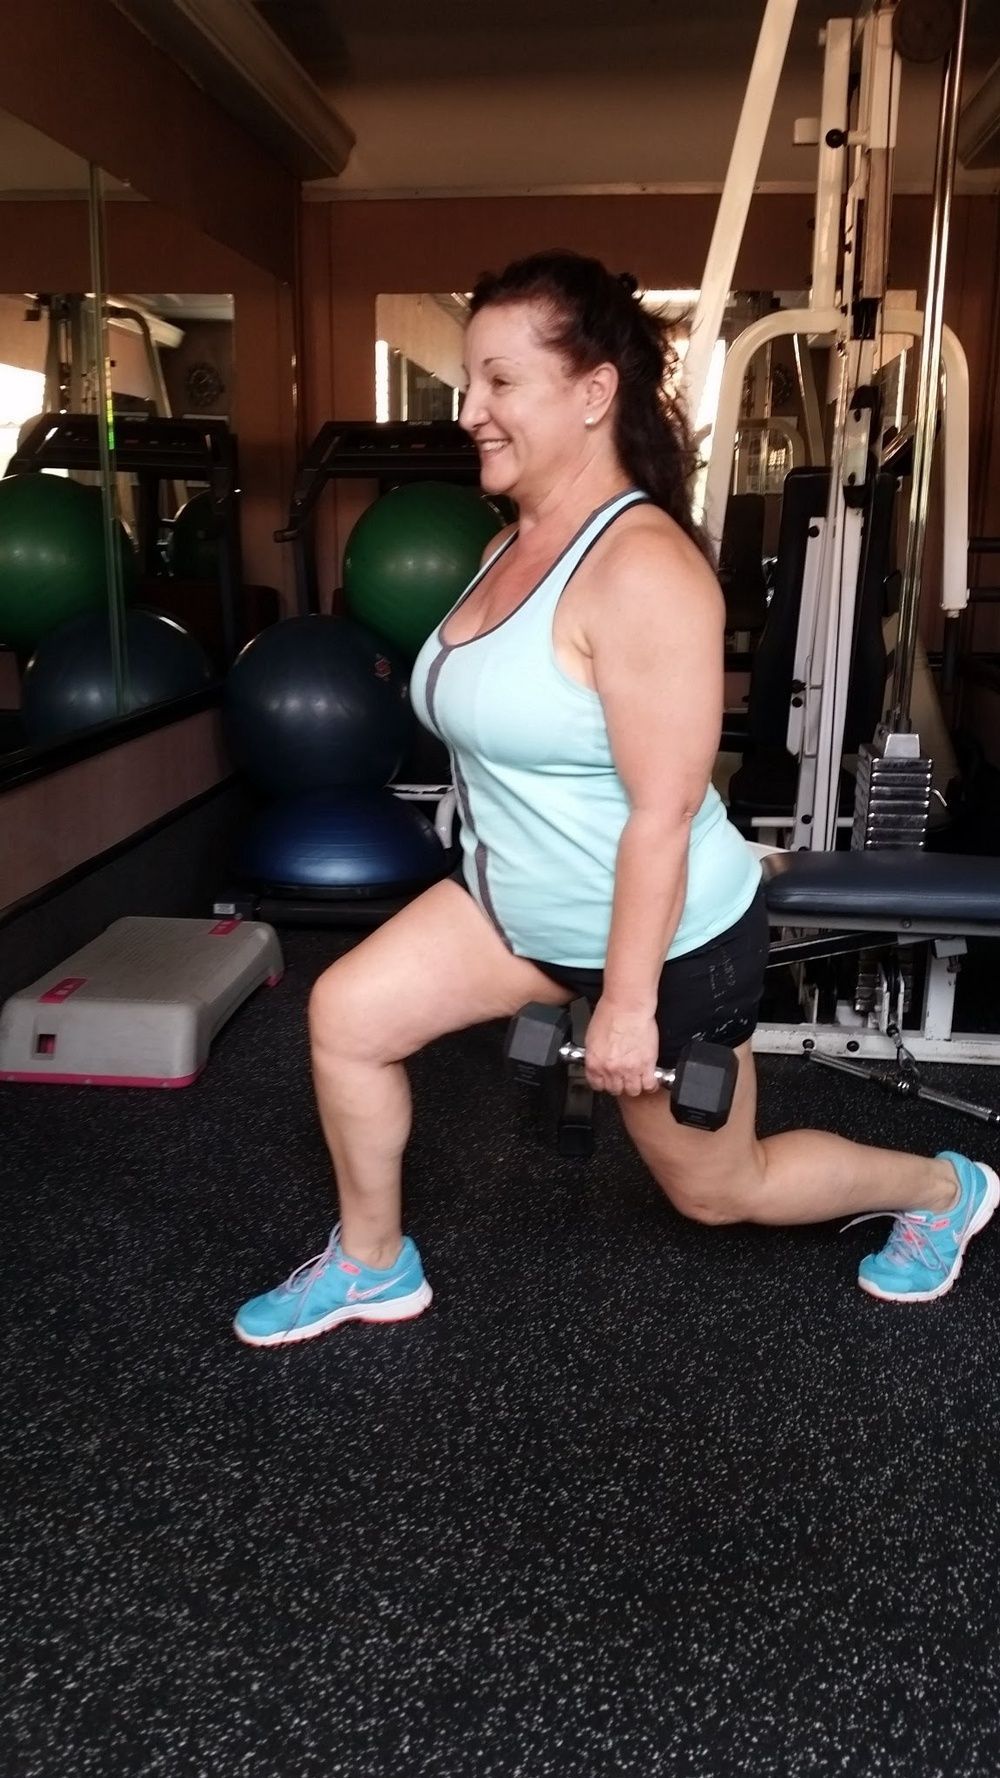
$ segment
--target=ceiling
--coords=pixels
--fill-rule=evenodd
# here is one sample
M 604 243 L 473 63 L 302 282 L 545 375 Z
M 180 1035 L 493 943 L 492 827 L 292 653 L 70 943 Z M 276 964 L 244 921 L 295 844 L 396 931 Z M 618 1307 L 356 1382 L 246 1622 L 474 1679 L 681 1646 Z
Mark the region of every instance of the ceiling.
M 505 0 L 502 7 L 487 6 L 478 0 L 328 0 L 254 0 L 259 13 L 299 59 L 319 86 L 342 91 L 373 80 L 486 77 L 502 80 L 514 70 L 551 75 L 594 72 L 640 72 L 653 58 L 662 77 L 674 66 L 716 72 L 749 64 L 764 10 L 764 0 L 700 0 L 696 6 L 666 0 L 566 0 Z M 851 14 L 857 8 L 824 0 L 799 0 L 792 32 L 791 55 L 813 55 L 818 31 L 828 17 Z M 1000 31 L 993 0 L 971 0 L 968 37 L 969 55 L 998 54 Z
M 257 11 L 356 135 L 356 146 L 339 178 L 311 181 L 306 193 L 313 198 L 436 194 L 719 189 L 725 174 L 765 0 L 613 0 L 506 0 L 501 10 L 474 0 L 256 0 Z M 822 67 L 817 32 L 834 9 L 829 0 L 800 0 L 760 170 L 760 188 L 810 189 L 815 181 L 815 150 L 793 146 L 794 120 L 818 111 Z M 0 112 L 0 190 L 7 196 L 55 196 L 87 190 L 87 163 L 20 121 Z M 907 66 L 903 76 L 895 186 L 901 191 L 930 188 L 940 68 Z M 999 0 L 970 0 L 965 92 L 972 93 L 1000 54 Z M 959 171 L 959 189 L 998 189 L 1000 173 Z M 110 196 L 129 195 L 117 181 L 106 180 Z
M 356 134 L 356 146 L 342 175 L 310 185 L 313 196 L 711 188 L 722 185 L 763 10 L 763 0 L 614 0 L 505 0 L 502 8 L 461 0 L 256 0 L 257 9 Z M 760 175 L 762 186 L 811 187 L 816 153 L 792 145 L 793 120 L 818 112 L 822 64 L 817 35 L 824 20 L 839 10 L 827 0 L 800 0 Z M 940 68 L 908 65 L 904 74 L 897 170 L 898 189 L 926 189 L 931 181 Z M 965 89 L 971 93 L 1000 54 L 1000 7 L 995 0 L 970 0 Z M 959 183 L 972 190 L 997 185 L 997 174 L 962 175 Z

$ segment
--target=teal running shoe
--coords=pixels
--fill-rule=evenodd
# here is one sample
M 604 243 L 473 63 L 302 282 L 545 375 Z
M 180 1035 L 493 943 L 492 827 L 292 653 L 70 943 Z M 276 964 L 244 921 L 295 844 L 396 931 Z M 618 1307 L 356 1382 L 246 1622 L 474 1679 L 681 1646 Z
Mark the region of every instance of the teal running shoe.
M 336 1226 L 324 1251 L 295 1270 L 282 1285 L 243 1304 L 232 1323 L 238 1339 L 252 1346 L 269 1346 L 304 1341 L 320 1335 L 347 1321 L 388 1322 L 407 1320 L 420 1314 L 432 1301 L 432 1291 L 425 1278 L 419 1252 L 410 1237 L 405 1238 L 395 1263 L 387 1269 L 374 1269 L 348 1258 L 340 1245 L 340 1224 Z
M 960 1199 L 950 1212 L 917 1211 L 872 1213 L 876 1215 L 894 1215 L 894 1226 L 884 1249 L 862 1260 L 857 1279 L 862 1290 L 884 1301 L 927 1302 L 945 1295 L 952 1287 L 961 1271 L 965 1250 L 972 1238 L 985 1228 L 1000 1203 L 1000 1179 L 992 1168 L 951 1151 L 944 1151 L 935 1158 L 948 1161 L 957 1174 Z M 846 1226 L 874 1218 L 862 1215 Z

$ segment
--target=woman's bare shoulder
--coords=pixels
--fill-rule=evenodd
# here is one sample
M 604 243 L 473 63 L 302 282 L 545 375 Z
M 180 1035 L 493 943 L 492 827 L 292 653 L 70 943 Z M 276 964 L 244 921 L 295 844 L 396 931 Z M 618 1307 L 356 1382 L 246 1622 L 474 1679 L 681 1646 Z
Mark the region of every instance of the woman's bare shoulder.
M 623 515 L 602 540 L 600 559 L 593 564 L 605 588 L 610 583 L 623 590 L 646 587 L 659 588 L 666 579 L 674 589 L 687 588 L 692 594 L 719 598 L 720 590 L 715 570 L 695 540 L 661 508 L 647 504 L 632 509 Z

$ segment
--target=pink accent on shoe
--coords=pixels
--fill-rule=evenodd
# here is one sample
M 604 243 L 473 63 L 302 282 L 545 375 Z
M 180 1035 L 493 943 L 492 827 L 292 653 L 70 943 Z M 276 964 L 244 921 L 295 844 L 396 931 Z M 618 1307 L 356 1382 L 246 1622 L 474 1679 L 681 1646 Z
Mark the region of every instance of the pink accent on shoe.
M 392 1286 L 399 1282 L 399 1275 L 377 1285 L 360 1290 L 356 1285 L 351 1285 L 347 1293 L 347 1302 L 359 1302 L 373 1298 L 381 1294 Z

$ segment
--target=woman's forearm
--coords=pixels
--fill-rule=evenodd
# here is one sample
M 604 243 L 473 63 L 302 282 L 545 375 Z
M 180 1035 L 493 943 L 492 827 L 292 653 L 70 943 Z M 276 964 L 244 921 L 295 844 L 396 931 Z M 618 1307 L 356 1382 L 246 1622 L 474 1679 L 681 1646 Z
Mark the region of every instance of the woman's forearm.
M 690 819 L 666 821 L 658 814 L 634 810 L 623 829 L 617 859 L 612 917 L 604 980 L 604 997 L 620 1009 L 652 1015 L 657 1003 L 657 986 L 666 954 L 679 922 L 685 898 Z

